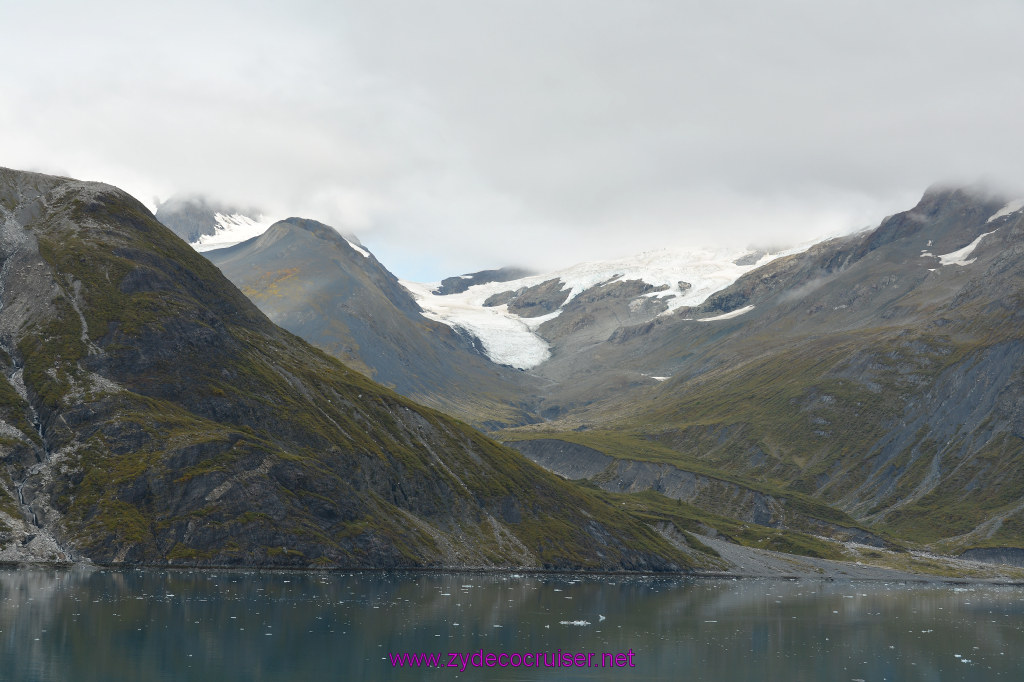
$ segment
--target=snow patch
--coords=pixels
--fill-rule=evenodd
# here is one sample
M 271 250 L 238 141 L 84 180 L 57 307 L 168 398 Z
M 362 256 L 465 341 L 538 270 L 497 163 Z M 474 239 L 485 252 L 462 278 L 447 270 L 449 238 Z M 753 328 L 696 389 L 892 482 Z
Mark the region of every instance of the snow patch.
M 966 246 L 960 249 L 950 253 L 936 256 L 939 258 L 942 265 L 956 265 L 965 266 L 973 263 L 976 259 L 968 259 L 969 257 L 985 237 L 995 232 L 995 230 L 991 232 L 981 234 L 972 242 Z
M 754 305 L 749 305 L 742 308 L 716 316 L 705 318 L 697 320 L 702 322 L 706 322 L 729 319 L 737 317 L 746 313 L 754 309 Z
M 263 234 L 276 220 L 270 220 L 261 215 L 257 220 L 242 214 L 228 214 L 216 213 L 215 218 L 217 224 L 213 235 L 203 235 L 195 242 L 191 244 L 195 250 L 200 252 L 229 247 Z
M 351 248 L 361 254 L 365 258 L 369 258 L 370 254 L 367 250 L 347 239 L 345 240 Z
M 1024 199 L 1018 199 L 1008 203 L 998 211 L 988 218 L 987 223 L 990 223 L 998 219 L 1024 209 Z

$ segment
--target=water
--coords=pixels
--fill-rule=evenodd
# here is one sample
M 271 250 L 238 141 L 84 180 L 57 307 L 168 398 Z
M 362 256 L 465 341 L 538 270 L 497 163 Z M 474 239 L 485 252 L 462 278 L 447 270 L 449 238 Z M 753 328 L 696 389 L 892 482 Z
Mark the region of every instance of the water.
M 274 680 L 621 680 L 1024 680 L 1024 589 L 1011 587 L 888 584 L 860 582 L 687 579 L 428 573 L 318 573 L 0 568 L 0 680 L 204 680 L 256 682 Z M 613 654 L 633 652 L 633 668 L 587 668 L 461 667 L 429 670 L 391 667 L 389 652 L 476 652 L 490 653 L 545 652 Z

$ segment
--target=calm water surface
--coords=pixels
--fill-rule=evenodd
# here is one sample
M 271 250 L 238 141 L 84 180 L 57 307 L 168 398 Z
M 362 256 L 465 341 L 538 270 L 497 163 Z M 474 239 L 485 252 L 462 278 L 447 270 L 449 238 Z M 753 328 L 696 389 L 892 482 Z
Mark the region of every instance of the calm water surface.
M 259 682 L 265 680 L 840 680 L 1024 680 L 1024 589 L 1008 587 L 888 584 L 869 582 L 686 579 L 423 573 L 316 573 L 0 568 L 0 680 L 202 680 Z M 633 652 L 634 668 L 481 668 L 393 669 L 388 654 L 407 652 L 476 652 L 486 653 L 547 652 Z

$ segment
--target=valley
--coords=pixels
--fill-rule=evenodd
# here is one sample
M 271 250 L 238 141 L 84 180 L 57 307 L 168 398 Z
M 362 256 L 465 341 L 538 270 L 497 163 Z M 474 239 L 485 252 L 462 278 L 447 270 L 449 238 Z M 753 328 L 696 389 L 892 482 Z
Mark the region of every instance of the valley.
M 559 272 L 481 278 L 473 273 L 446 280 L 445 286 L 400 282 L 419 308 L 411 313 L 443 326 L 419 325 L 419 347 L 428 347 L 449 330 L 469 340 L 458 352 L 488 359 L 501 382 L 446 370 L 443 397 L 393 381 L 399 391 L 457 415 L 560 475 L 608 490 L 650 493 L 692 505 L 701 512 L 841 541 L 862 532 L 874 542 L 943 553 L 1009 557 L 1024 541 L 1024 481 L 1019 475 L 1024 448 L 1021 336 L 1024 214 L 1017 202 L 976 188 L 935 187 L 917 205 L 859 233 L 775 253 L 656 252 L 604 263 L 582 264 Z M 273 290 L 259 283 L 259 265 L 247 273 L 234 263 L 228 274 L 258 302 Z M 449 396 L 475 393 L 489 397 L 458 404 Z M 337 330 L 313 338 L 324 349 Z M 368 371 L 376 377 L 385 363 L 370 361 Z M 270 314 L 287 327 L 287 310 Z
M 916 206 L 858 234 L 773 252 L 666 251 L 541 273 L 513 267 L 460 275 L 432 285 L 400 281 L 355 237 L 313 220 L 290 217 L 228 247 L 197 252 L 123 191 L 95 183 L 3 170 L 0 332 L 4 373 L 0 451 L 0 560 L 199 566 L 523 568 L 701 572 L 739 570 L 717 546 L 952 575 L 970 558 L 1015 576 L 1024 547 L 1022 299 L 1024 295 L 1024 211 L 1010 199 L 973 189 L 933 187 Z M 201 230 L 184 237 L 228 243 L 257 223 L 186 202 L 171 205 Z

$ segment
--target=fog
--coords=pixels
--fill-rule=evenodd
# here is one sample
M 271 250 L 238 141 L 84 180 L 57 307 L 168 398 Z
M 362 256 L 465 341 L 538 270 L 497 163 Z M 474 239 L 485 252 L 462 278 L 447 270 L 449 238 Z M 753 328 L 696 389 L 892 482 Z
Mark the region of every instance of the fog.
M 1017 32 L 1024 23 L 1024 4 L 1017 2 L 687 2 L 569 0 L 238 3 L 0 2 L 6 64 L 0 98 L 0 165 L 116 183 L 150 205 L 177 193 L 198 192 L 222 202 L 262 207 L 269 215 L 312 217 L 357 235 L 397 275 L 419 281 L 509 264 L 541 269 L 667 246 L 708 245 L 785 245 L 860 229 L 913 205 L 931 183 L 986 183 L 1024 195 L 1024 87 Z

